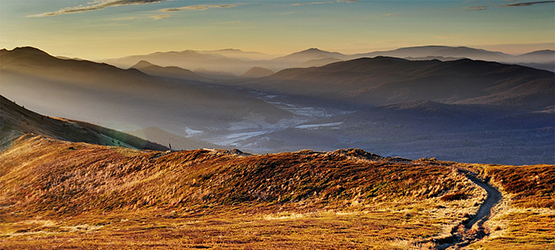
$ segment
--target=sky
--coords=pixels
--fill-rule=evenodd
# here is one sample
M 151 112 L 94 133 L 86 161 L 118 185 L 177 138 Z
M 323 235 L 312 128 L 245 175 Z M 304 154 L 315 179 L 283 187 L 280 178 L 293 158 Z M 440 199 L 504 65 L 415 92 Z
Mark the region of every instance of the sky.
M 152 53 L 159 51 L 208 50 L 230 48 L 282 55 L 314 47 L 324 50 L 350 54 L 393 49 L 403 47 L 429 45 L 466 46 L 516 54 L 542 49 L 555 49 L 555 1 L 498 0 L 494 1 L 468 0 L 461 1 L 443 0 L 412 1 L 406 0 L 377 1 L 373 0 L 357 0 L 308 1 L 298 0 L 264 1 L 244 0 L 233 1 L 145 0 L 0 0 L 0 48 L 12 49 L 21 46 L 34 46 L 54 55 L 94 60 Z

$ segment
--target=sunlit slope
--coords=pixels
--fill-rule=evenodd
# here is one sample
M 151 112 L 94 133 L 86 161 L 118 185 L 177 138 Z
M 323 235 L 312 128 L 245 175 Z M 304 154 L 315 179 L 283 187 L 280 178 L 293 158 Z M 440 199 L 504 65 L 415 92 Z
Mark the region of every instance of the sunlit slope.
M 203 150 L 172 152 L 140 151 L 116 147 L 62 141 L 41 136 L 25 135 L 0 154 L 0 232 L 3 245 L 15 247 L 57 246 L 87 248 L 119 248 L 238 247 L 291 248 L 310 246 L 321 248 L 365 248 L 378 245 L 386 249 L 398 249 L 441 246 L 456 226 L 475 214 L 486 193 L 452 168 L 469 165 L 425 159 L 414 161 L 398 158 L 386 158 L 355 149 L 326 152 L 303 151 L 268 155 L 250 155 L 234 150 Z M 552 199 L 541 198 L 543 211 L 518 210 L 522 205 L 519 192 L 500 184 L 505 189 L 502 203 L 494 212 L 493 220 L 486 222 L 488 237 L 474 245 L 496 250 L 500 246 L 521 247 L 532 244 L 538 247 L 552 246 L 553 229 L 544 227 L 553 223 Z M 540 184 L 526 191 L 544 197 L 553 166 L 522 167 L 494 166 L 480 176 L 498 183 L 508 176 L 513 184 L 524 181 L 532 174 Z M 524 218 L 540 219 L 543 224 L 524 222 Z M 509 173 L 518 169 L 519 176 Z
M 461 192 L 470 198 L 481 194 L 464 178 L 454 173 L 447 163 L 428 161 L 413 161 L 396 158 L 385 158 L 359 150 L 341 150 L 329 153 L 308 151 L 267 155 L 246 155 L 238 151 L 204 150 L 172 152 L 144 152 L 121 148 L 61 141 L 42 136 L 25 135 L 0 154 L 0 180 L 2 192 L 0 196 L 1 214 L 8 221 L 31 216 L 77 216 L 83 214 L 149 209 L 175 209 L 202 206 L 249 206 L 253 209 L 276 211 L 281 207 L 298 211 L 309 209 L 343 209 L 351 207 L 363 208 L 382 202 L 422 202 L 428 199 L 438 199 L 445 195 Z
M 480 174 L 478 175 L 485 179 L 489 179 L 491 183 L 502 191 L 504 198 L 501 203 L 495 209 L 494 216 L 485 224 L 491 231 L 490 237 L 483 241 L 470 246 L 476 249 L 555 249 L 555 165 L 510 166 L 473 164 L 465 166 Z

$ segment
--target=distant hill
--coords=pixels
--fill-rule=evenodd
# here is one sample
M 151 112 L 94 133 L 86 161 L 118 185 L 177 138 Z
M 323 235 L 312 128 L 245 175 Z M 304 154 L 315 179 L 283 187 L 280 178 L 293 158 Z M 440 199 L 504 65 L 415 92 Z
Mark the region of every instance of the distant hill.
M 460 47 L 440 46 L 421 46 L 417 47 L 408 47 L 387 51 L 380 51 L 351 55 L 350 58 L 385 56 L 419 60 L 436 58 L 443 61 L 448 60 L 453 60 L 465 58 L 477 60 L 493 61 L 497 62 L 523 65 L 546 70 L 555 71 L 555 51 L 551 50 L 541 50 L 519 55 L 513 55 L 497 52 L 461 46 Z
M 267 69 L 259 67 L 253 67 L 243 74 L 240 76 L 244 77 L 255 78 L 259 77 L 263 77 L 271 75 L 275 73 L 274 71 Z
M 9 145 L 18 137 L 24 134 L 31 133 L 74 142 L 83 142 L 101 145 L 106 145 L 119 146 L 140 149 L 168 150 L 168 148 L 152 142 L 127 134 L 115 130 L 85 122 L 44 116 L 28 110 L 0 95 L 0 139 L 0 148 L 4 148 Z
M 300 64 L 310 60 L 330 58 L 336 58 L 341 59 L 349 57 L 337 52 L 333 52 L 325 51 L 315 48 L 311 48 L 309 49 L 298 52 L 293 53 L 289 55 L 273 59 L 271 60 L 273 61 L 282 63 L 286 63 L 295 65 L 296 64 Z
M 200 53 L 209 54 L 221 55 L 230 58 L 244 60 L 250 60 L 248 61 L 257 60 L 255 61 L 262 60 L 267 60 L 272 58 L 274 56 L 258 52 L 250 51 L 244 51 L 237 49 L 221 49 L 219 50 L 199 51 Z
M 335 101 L 375 105 L 382 105 L 415 100 L 426 100 L 449 103 L 499 104 L 519 106 L 523 108 L 538 109 L 553 105 L 555 73 L 521 66 L 465 59 L 443 62 L 438 60 L 416 61 L 387 57 L 378 57 L 374 58 L 362 58 L 348 61 L 333 63 L 322 67 L 289 69 L 284 70 L 251 85 L 270 90 L 277 90 L 292 94 L 309 96 Z
M 422 46 L 420 47 L 409 47 L 386 51 L 379 51 L 353 55 L 356 57 L 369 57 L 382 56 L 399 57 L 403 58 L 408 57 L 417 57 L 436 56 L 458 58 L 464 58 L 485 60 L 496 61 L 505 60 L 511 56 L 500 52 L 494 52 L 481 49 L 478 49 L 460 46 L 461 47 L 439 46 Z
M 147 74 L 157 76 L 173 78 L 191 80 L 197 80 L 202 79 L 202 77 L 189 70 L 173 66 L 162 67 L 157 65 L 152 64 L 146 61 L 142 60 L 136 64 L 131 67 L 139 70 Z
M 204 68 L 208 71 L 215 71 L 230 72 L 236 74 L 240 74 L 244 72 L 255 65 L 256 61 L 237 59 L 239 58 L 230 58 L 218 53 L 215 51 L 204 53 L 204 52 L 189 50 L 182 51 L 158 52 L 145 55 L 137 55 L 120 58 L 104 60 L 105 62 L 119 67 L 126 68 L 131 67 L 141 61 L 147 61 L 153 64 L 163 67 L 173 66 L 185 69 L 193 69 Z M 228 50 L 222 54 L 230 54 Z M 242 53 L 235 51 L 233 52 L 242 54 Z
M 204 68 L 209 71 L 222 71 L 240 75 L 254 67 L 261 67 L 276 71 L 296 67 L 307 67 L 322 66 L 336 61 L 349 60 L 365 57 L 373 57 L 382 56 L 403 58 L 413 60 L 425 60 L 438 59 L 443 61 L 467 58 L 475 60 L 482 60 L 523 65 L 546 70 L 555 71 L 554 50 L 544 50 L 518 55 L 513 55 L 492 51 L 461 46 L 458 47 L 431 45 L 429 46 L 408 47 L 385 51 L 379 51 L 355 54 L 344 54 L 337 52 L 326 51 L 315 48 L 308 49 L 272 59 L 270 55 L 254 52 L 246 52 L 234 49 L 229 49 L 206 51 L 196 51 L 190 50 L 180 51 L 160 52 L 144 55 L 137 55 L 120 58 L 105 60 L 109 64 L 124 68 L 130 67 L 140 61 L 144 60 L 160 66 L 175 66 L 188 69 Z

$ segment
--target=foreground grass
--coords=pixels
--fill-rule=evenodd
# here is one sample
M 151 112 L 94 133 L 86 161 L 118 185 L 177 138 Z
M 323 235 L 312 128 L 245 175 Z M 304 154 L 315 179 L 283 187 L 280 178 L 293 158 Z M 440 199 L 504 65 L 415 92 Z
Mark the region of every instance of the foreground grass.
M 243 155 L 234 151 L 201 150 L 176 152 L 141 151 L 79 143 L 70 143 L 28 134 L 0 153 L 0 249 L 49 249 L 68 248 L 91 249 L 135 249 L 150 248 L 167 249 L 190 248 L 305 249 L 396 249 L 435 248 L 433 239 L 448 237 L 453 228 L 476 212 L 487 194 L 452 168 L 460 165 L 431 159 L 411 160 L 381 157 L 358 150 L 347 150 L 324 153 L 309 151 L 256 156 Z M 464 165 L 490 179 L 504 191 L 506 197 L 486 225 L 490 229 L 490 237 L 469 247 L 487 249 L 553 247 L 553 218 L 548 174 L 552 167 L 506 171 L 500 166 Z M 529 179 L 525 173 L 534 172 L 536 198 L 518 194 L 529 189 L 512 189 L 502 183 L 520 183 L 514 171 Z M 530 206 L 535 199 L 543 201 L 541 206 Z M 508 174 L 512 181 L 502 182 Z
M 147 247 L 163 249 L 182 248 L 204 248 L 305 249 L 309 248 L 322 249 L 401 249 L 431 246 L 417 244 L 418 240 L 447 235 L 450 225 L 458 221 L 459 215 L 456 209 L 432 205 L 433 201 L 429 203 L 383 203 L 373 207 L 353 208 L 342 211 L 320 210 L 316 211 L 278 212 L 264 211 L 265 207 L 222 206 L 207 208 L 198 208 L 168 211 L 155 210 L 129 211 L 119 211 L 102 215 L 88 214 L 67 218 L 40 218 L 0 224 L 0 244 L 7 249 L 24 248 L 138 249 Z M 291 208 L 281 207 L 285 210 L 295 210 Z
M 470 245 L 474 249 L 555 249 L 555 166 L 551 165 L 517 166 L 482 165 L 466 165 L 485 178 L 489 178 L 491 183 L 499 188 L 503 193 L 504 199 L 495 209 L 494 216 L 485 224 L 490 230 L 490 236 L 483 241 Z

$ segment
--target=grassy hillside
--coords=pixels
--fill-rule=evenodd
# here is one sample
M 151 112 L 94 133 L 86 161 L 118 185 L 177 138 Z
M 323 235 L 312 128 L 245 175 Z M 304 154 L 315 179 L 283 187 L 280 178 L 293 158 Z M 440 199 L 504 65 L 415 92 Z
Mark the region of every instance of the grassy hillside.
M 90 143 L 102 145 L 110 145 L 127 147 L 131 148 L 161 150 L 168 150 L 168 148 L 134 136 L 104 127 L 84 122 L 52 117 L 44 116 L 26 109 L 0 95 L 0 150 L 9 146 L 13 140 L 22 135 L 28 133 L 38 134 L 69 141 Z
M 555 248 L 555 172 L 555 165 L 515 166 L 487 165 L 476 164 L 466 166 L 478 173 L 483 179 L 488 179 L 503 192 L 504 197 L 503 202 L 496 207 L 494 215 L 486 224 L 492 231 L 490 237 L 484 241 L 473 244 L 470 248 L 479 249 L 550 249 Z
M 308 151 L 267 155 L 247 155 L 238 151 L 202 150 L 165 153 L 157 151 L 140 151 L 122 148 L 61 141 L 41 136 L 25 135 L 0 155 L 0 223 L 1 241 L 6 246 L 27 246 L 50 245 L 56 242 L 66 247 L 72 246 L 96 248 L 111 243 L 113 248 L 125 247 L 136 248 L 153 245 L 161 248 L 190 246 L 265 247 L 287 248 L 304 246 L 325 247 L 368 247 L 380 242 L 388 246 L 418 244 L 419 240 L 445 236 L 453 225 L 458 223 L 474 212 L 484 193 L 449 167 L 434 161 L 412 161 L 396 158 L 384 158 L 359 150 L 344 150 L 327 153 Z M 458 193 L 463 194 L 462 199 L 444 199 Z
M 308 151 L 263 155 L 249 155 L 236 150 L 202 150 L 171 152 L 147 151 L 62 141 L 42 136 L 25 135 L 0 154 L 0 243 L 8 248 L 65 247 L 118 249 L 123 248 L 202 248 L 213 247 L 289 249 L 306 247 L 324 249 L 351 248 L 362 249 L 371 248 L 386 249 L 435 248 L 437 240 L 448 237 L 455 228 L 474 214 L 486 196 L 485 192 L 456 171 L 456 166 L 471 169 L 500 187 L 504 194 L 503 202 L 494 209 L 493 218 L 485 223 L 489 237 L 470 246 L 488 249 L 509 248 L 539 248 L 553 246 L 554 218 L 551 172 L 554 166 L 491 166 L 462 164 L 426 159 L 413 161 L 399 158 L 386 158 L 356 149 L 321 152 Z M 527 185 L 531 175 L 537 185 Z

